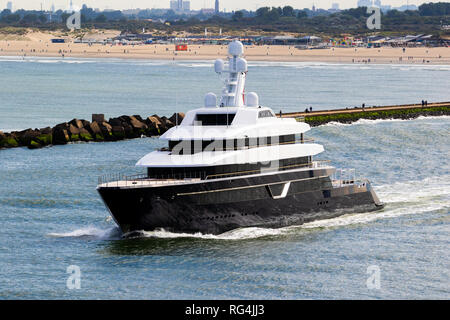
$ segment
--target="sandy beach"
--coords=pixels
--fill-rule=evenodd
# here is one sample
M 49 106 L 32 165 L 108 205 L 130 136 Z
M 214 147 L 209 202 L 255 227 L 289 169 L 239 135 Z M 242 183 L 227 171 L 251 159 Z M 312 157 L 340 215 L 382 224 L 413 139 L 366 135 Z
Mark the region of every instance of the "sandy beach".
M 67 43 L 55 44 L 50 41 L 57 36 L 47 33 L 31 32 L 22 36 L 16 36 L 0 35 L 0 56 L 34 56 L 90 58 L 120 58 L 166 60 L 213 60 L 219 57 L 225 58 L 227 54 L 227 45 L 188 45 L 188 51 L 176 53 L 174 45 L 149 44 L 145 45 L 119 45 L 87 44 L 75 43 L 73 39 L 67 39 Z M 297 49 L 293 46 L 246 46 L 245 57 L 250 61 L 310 62 L 348 63 L 395 64 L 450 64 L 450 48 L 406 48 L 405 52 L 400 48 L 339 48 L 304 50 Z M 101 37 L 113 36 L 118 32 L 110 32 L 110 34 L 102 34 Z

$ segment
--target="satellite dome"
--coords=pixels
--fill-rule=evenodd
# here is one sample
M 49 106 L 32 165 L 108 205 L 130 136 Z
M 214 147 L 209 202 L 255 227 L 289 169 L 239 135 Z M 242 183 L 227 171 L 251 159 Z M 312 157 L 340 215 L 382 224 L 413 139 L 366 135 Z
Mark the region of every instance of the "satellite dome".
M 228 51 L 230 55 L 235 56 L 240 56 L 242 55 L 244 51 L 244 47 L 242 43 L 239 41 L 234 41 L 229 44 L 229 46 Z
M 250 92 L 245 95 L 246 101 L 246 105 L 249 107 L 258 107 L 259 105 L 259 98 L 256 92 Z
M 242 58 L 238 58 L 237 61 L 236 66 L 237 72 L 247 72 L 248 70 L 248 64 L 246 60 Z
M 213 93 L 209 92 L 211 93 L 206 94 L 205 99 L 205 107 L 208 108 L 212 108 L 217 107 L 217 96 Z
M 216 74 L 217 73 L 222 73 L 224 70 L 224 64 L 225 64 L 223 60 L 221 59 L 217 59 L 215 62 L 214 66 Z

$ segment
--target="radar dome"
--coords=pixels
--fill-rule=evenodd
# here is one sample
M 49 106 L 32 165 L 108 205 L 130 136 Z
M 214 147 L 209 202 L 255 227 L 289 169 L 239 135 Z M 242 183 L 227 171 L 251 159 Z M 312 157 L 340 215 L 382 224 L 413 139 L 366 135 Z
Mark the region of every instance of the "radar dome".
M 228 51 L 230 55 L 235 56 L 240 56 L 242 55 L 244 51 L 244 47 L 242 43 L 239 41 L 234 41 L 229 44 L 229 46 Z
M 254 92 L 250 92 L 245 95 L 246 101 L 246 105 L 249 107 L 258 107 L 259 105 L 259 99 L 258 95 Z
M 205 107 L 210 108 L 218 107 L 217 106 L 217 96 L 215 94 L 210 92 L 211 93 L 206 94 L 205 99 Z
M 237 61 L 236 66 L 237 72 L 247 72 L 248 70 L 248 64 L 246 60 L 242 58 L 238 58 Z
M 217 59 L 215 62 L 214 66 L 215 68 L 215 72 L 218 73 L 222 73 L 224 70 L 224 64 L 225 64 L 223 60 L 221 59 Z

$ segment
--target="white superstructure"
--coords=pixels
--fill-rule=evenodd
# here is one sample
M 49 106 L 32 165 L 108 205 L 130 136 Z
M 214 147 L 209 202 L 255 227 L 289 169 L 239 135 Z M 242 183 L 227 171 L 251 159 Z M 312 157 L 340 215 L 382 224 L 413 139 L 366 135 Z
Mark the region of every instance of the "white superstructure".
M 181 153 L 170 150 L 158 150 L 147 155 L 137 162 L 137 166 L 146 167 L 167 167 L 224 165 L 257 162 L 271 161 L 298 157 L 313 156 L 323 152 L 323 148 L 320 144 L 303 143 L 303 134 L 310 129 L 309 125 L 291 118 L 278 118 L 270 108 L 260 106 L 258 96 L 255 92 L 245 93 L 245 82 L 248 69 L 248 63 L 243 57 L 243 44 L 237 40 L 229 44 L 229 57 L 227 63 L 220 59 L 215 62 L 214 66 L 216 73 L 227 76 L 224 82 L 224 87 L 219 100 L 214 93 L 208 93 L 205 97 L 205 106 L 187 112 L 181 124 L 168 130 L 160 139 L 166 140 L 170 143 L 186 142 L 185 146 L 199 144 L 201 152 L 189 152 Z M 285 143 L 276 139 L 295 135 L 302 143 Z M 206 148 L 201 145 L 210 142 Z M 221 148 L 216 148 L 218 140 Z

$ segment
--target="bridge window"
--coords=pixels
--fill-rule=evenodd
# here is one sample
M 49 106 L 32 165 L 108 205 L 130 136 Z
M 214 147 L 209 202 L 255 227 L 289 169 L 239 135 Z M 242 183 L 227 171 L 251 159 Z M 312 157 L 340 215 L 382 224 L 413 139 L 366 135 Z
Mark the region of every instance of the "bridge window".
M 275 117 L 274 116 L 272 112 L 268 110 L 263 110 L 265 111 L 260 111 L 258 115 L 258 119 L 259 118 Z
M 171 151 L 175 154 L 193 154 L 204 151 L 240 150 L 244 149 L 274 145 L 279 145 L 299 143 L 303 143 L 303 140 L 298 140 L 296 135 L 292 135 L 257 137 L 236 139 L 200 140 L 169 140 L 169 151 Z
M 226 113 L 222 114 L 197 114 L 196 117 L 196 125 L 207 126 L 214 126 L 231 125 L 234 119 L 235 115 L 235 113 L 225 114 Z

